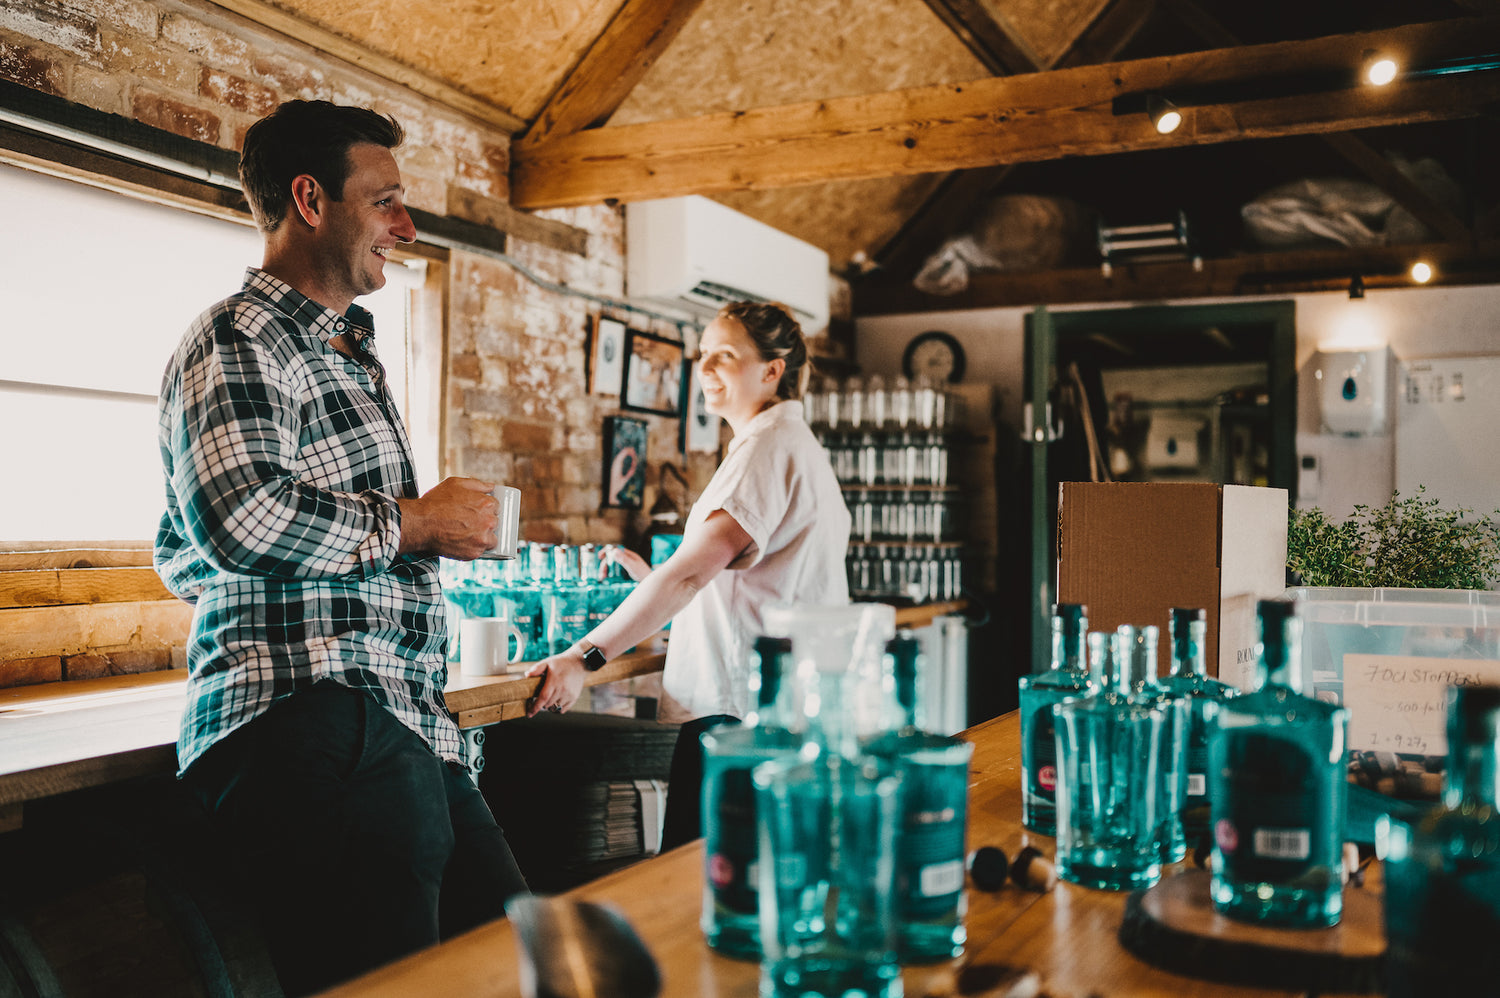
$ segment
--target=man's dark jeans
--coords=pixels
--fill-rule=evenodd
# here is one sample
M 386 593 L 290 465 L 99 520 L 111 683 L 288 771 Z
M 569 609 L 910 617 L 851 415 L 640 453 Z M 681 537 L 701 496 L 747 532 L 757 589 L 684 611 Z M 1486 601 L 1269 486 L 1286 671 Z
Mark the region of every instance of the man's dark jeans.
M 481 795 L 462 767 L 439 759 L 427 744 L 365 693 L 325 680 L 284 700 L 210 749 L 185 773 L 185 781 L 208 810 L 222 839 L 224 863 L 257 907 L 273 963 L 288 996 L 316 991 L 503 915 L 506 899 L 527 888 L 503 835 Z

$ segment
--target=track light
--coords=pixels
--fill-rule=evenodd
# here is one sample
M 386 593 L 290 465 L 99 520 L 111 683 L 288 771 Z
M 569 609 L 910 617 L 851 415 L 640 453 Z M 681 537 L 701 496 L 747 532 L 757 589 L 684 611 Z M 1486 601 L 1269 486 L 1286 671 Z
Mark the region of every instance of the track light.
M 1348 295 L 1350 299 L 1363 299 L 1365 296 L 1365 286 L 1360 274 L 1356 273 L 1350 279 L 1348 289 Z
M 1158 95 L 1152 94 L 1146 97 L 1146 109 L 1153 126 L 1159 134 L 1168 134 L 1176 130 L 1182 122 L 1182 114 L 1179 108 L 1169 100 Z
M 1396 60 L 1388 54 L 1371 51 L 1366 53 L 1361 73 L 1362 81 L 1375 86 L 1385 86 L 1392 82 L 1399 73 L 1399 66 Z
M 1428 262 L 1419 260 L 1413 264 L 1410 270 L 1411 279 L 1418 284 L 1426 284 L 1430 282 L 1434 275 L 1434 269 Z

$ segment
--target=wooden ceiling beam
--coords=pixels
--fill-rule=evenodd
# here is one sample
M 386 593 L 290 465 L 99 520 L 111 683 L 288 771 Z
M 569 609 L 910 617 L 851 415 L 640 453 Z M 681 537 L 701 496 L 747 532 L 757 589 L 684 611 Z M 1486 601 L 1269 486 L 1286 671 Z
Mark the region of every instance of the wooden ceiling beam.
M 1383 88 L 1349 88 L 1186 106 L 1183 126 L 1167 136 L 1157 135 L 1143 114 L 1114 114 L 1113 99 L 1134 95 L 1226 92 L 1331 74 L 1353 74 L 1366 50 L 1388 48 L 1407 53 L 1410 64 L 1491 51 L 1500 43 L 1500 18 L 1467 18 L 1386 30 L 1114 63 L 636 125 L 594 129 L 513 150 L 512 204 L 525 209 L 777 187 L 833 180 L 907 175 L 992 165 L 1374 127 L 1472 116 L 1500 101 L 1500 71 L 1409 80 Z
M 681 31 L 703 0 L 626 0 L 614 18 L 554 94 L 519 144 L 530 145 L 604 124 Z
M 1364 140 L 1346 131 L 1319 136 L 1320 140 L 1377 186 L 1392 196 L 1395 201 L 1440 237 L 1449 240 L 1466 240 L 1472 236 L 1469 227 L 1450 210 L 1435 200 Z M 1167 7 L 1185 25 L 1207 43 L 1220 46 L 1240 45 L 1239 39 L 1194 0 L 1163 0 Z
M 1041 59 L 1020 37 L 1018 33 L 1005 26 L 978 0 L 924 0 L 928 7 L 993 75 L 1009 75 L 1032 72 L 1046 68 Z
M 1423 258 L 1433 264 L 1436 274 L 1431 287 L 1500 283 L 1500 241 L 1488 240 L 1475 243 L 1443 243 L 1381 247 L 1320 249 L 1246 255 L 1205 261 L 1201 272 L 1186 261 L 1117 265 L 1108 279 L 1096 267 L 1020 272 L 984 272 L 971 275 L 969 287 L 954 296 L 924 294 L 904 281 L 865 282 L 854 288 L 853 311 L 856 316 L 920 313 L 989 308 L 1098 302 L 1146 301 L 1345 290 L 1357 272 L 1368 290 L 1414 286 L 1406 272 L 1412 262 Z
M 875 261 L 886 273 L 907 277 L 914 275 L 925 259 L 948 237 L 972 220 L 978 202 L 1002 184 L 1012 169 L 1011 164 L 953 172 L 911 216 L 903 227 L 874 254 Z M 1092 23 L 1086 26 L 1058 61 L 1060 67 L 1110 61 L 1136 36 L 1156 7 L 1156 0 L 1113 0 Z

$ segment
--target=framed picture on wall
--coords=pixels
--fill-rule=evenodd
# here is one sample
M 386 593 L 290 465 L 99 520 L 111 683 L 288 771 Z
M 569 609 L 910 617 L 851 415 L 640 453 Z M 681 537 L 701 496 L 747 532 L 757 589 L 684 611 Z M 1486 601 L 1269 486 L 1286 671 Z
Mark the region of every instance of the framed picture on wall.
M 691 362 L 685 362 L 684 369 L 685 396 L 682 408 L 683 416 L 680 446 L 684 453 L 697 452 L 711 453 L 718 451 L 720 440 L 720 417 L 707 411 L 706 400 L 698 365 Z
M 630 328 L 626 336 L 625 369 L 622 406 L 627 409 L 669 416 L 679 415 L 681 405 L 684 352 L 683 343 Z
M 589 355 L 588 381 L 590 393 L 608 396 L 619 396 L 624 372 L 626 325 L 617 320 L 600 316 L 594 320 Z
M 634 509 L 641 509 L 644 493 L 648 435 L 646 421 L 622 416 L 611 416 L 604 419 L 604 463 L 602 480 L 604 485 L 603 505 L 607 507 Z

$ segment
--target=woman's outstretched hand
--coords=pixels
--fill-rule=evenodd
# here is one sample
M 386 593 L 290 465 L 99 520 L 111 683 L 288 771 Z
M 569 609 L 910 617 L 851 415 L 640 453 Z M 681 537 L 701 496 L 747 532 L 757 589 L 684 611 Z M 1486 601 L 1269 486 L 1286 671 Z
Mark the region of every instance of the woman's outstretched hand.
M 630 550 L 618 545 L 608 545 L 603 548 L 602 554 L 607 561 L 619 564 L 634 581 L 639 582 L 651 574 L 652 568 L 641 556 Z

